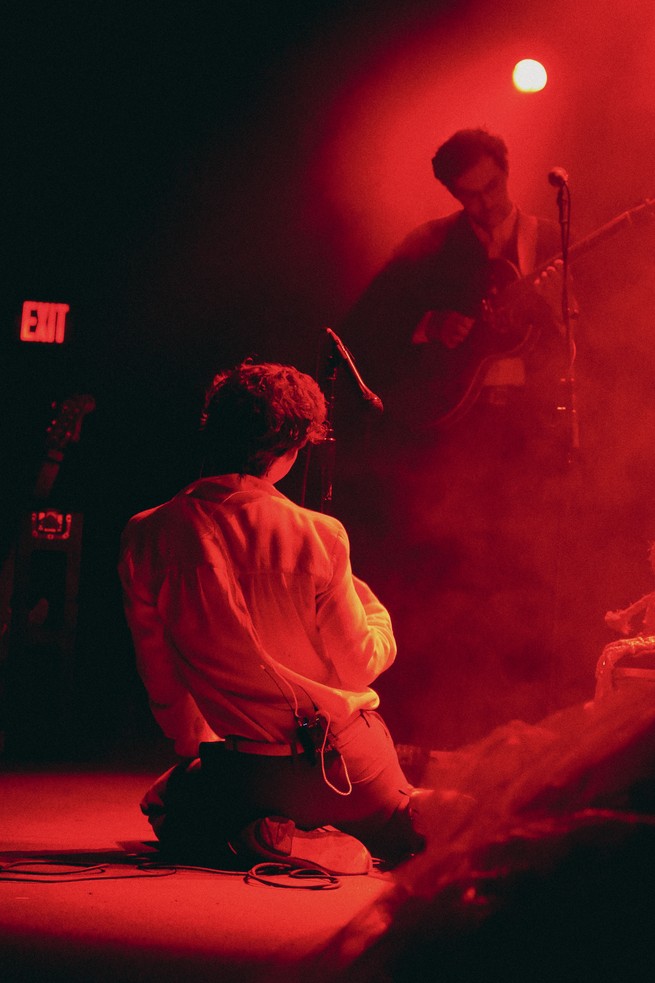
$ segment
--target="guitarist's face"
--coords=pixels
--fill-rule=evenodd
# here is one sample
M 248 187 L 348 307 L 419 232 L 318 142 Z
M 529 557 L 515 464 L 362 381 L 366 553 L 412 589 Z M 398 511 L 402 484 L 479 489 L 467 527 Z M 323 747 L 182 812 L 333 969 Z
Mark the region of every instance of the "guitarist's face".
M 490 231 L 503 222 L 511 212 L 513 206 L 508 194 L 508 176 L 491 156 L 485 155 L 472 167 L 459 176 L 451 185 L 451 192 L 461 204 L 471 219 L 485 230 Z

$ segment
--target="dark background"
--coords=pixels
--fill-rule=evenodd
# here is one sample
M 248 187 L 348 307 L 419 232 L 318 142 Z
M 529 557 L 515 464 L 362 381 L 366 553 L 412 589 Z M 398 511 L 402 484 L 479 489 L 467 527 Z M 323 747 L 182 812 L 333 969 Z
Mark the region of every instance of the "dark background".
M 283 3 L 25 3 L 4 6 L 1 16 L 3 269 L 0 303 L 2 375 L 4 542 L 10 542 L 42 455 L 51 402 L 91 392 L 97 408 L 84 419 L 81 441 L 68 447 L 52 502 L 85 516 L 75 676 L 77 747 L 154 740 L 123 621 L 115 569 L 119 532 L 130 514 L 166 499 L 198 473 L 193 439 L 202 393 L 213 372 L 251 354 L 315 371 L 321 328 L 338 321 L 392 248 L 415 224 L 452 209 L 452 203 L 430 176 L 429 159 L 437 145 L 458 127 L 484 125 L 503 133 L 511 149 L 513 187 L 520 205 L 556 217 L 554 193 L 544 178 L 551 166 L 564 165 L 571 174 L 575 225 L 582 236 L 652 194 L 655 16 L 647 3 L 616 12 L 610 3 L 548 5 L 536 18 L 519 3 L 309 0 Z M 538 679 L 520 687 L 525 703 L 510 709 L 527 719 L 593 693 L 593 666 L 606 636 L 601 615 L 651 588 L 646 552 L 655 528 L 651 498 L 654 407 L 652 362 L 653 238 L 648 226 L 602 246 L 575 271 L 582 312 L 578 360 L 584 455 L 594 494 L 575 578 L 566 585 L 568 656 L 551 676 L 547 701 Z M 443 727 L 431 723 L 431 740 L 450 746 L 477 736 L 510 712 L 499 698 L 494 715 L 476 715 L 476 675 L 452 688 L 472 698 L 461 714 L 449 706 L 449 683 L 458 673 L 434 640 L 428 655 L 436 709 L 448 706 Z M 63 347 L 19 344 L 16 331 L 23 299 L 69 302 L 71 335 Z M 402 652 L 382 695 L 400 736 L 409 732 L 407 694 L 420 689 L 426 666 L 402 666 Z M 542 56 L 552 76 L 548 88 L 534 97 L 515 93 L 508 79 L 516 59 Z M 396 614 L 403 597 L 387 596 L 363 549 L 352 561 Z M 366 376 L 367 352 L 354 353 Z

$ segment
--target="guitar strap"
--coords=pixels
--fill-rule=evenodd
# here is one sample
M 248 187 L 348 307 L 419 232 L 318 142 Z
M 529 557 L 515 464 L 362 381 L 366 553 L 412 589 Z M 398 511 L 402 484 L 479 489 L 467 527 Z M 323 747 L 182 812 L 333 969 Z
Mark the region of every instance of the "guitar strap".
M 536 268 L 538 225 L 537 217 L 519 212 L 517 227 L 517 247 L 519 267 L 519 272 L 524 276 Z

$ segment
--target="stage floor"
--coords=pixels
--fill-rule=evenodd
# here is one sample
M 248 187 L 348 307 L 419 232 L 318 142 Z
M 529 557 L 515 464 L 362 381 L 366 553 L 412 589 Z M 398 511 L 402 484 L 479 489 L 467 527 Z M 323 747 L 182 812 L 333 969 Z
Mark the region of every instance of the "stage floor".
M 0 787 L 0 961 L 6 983 L 115 983 L 181 981 L 188 983 L 410 983 L 439 976 L 445 980 L 582 979 L 650 983 L 655 962 L 655 704 L 650 686 L 619 691 L 597 703 L 569 706 L 533 726 L 512 720 L 474 744 L 451 753 L 429 752 L 420 783 L 440 791 L 424 799 L 419 811 L 427 840 L 426 850 L 392 872 L 340 878 L 336 890 L 308 890 L 307 881 L 288 889 L 246 879 L 243 873 L 156 865 L 151 831 L 138 806 L 142 793 L 166 764 L 119 753 L 100 765 L 5 764 Z
M 5 983 L 39 980 L 93 983 L 100 981 L 209 981 L 292 981 L 311 964 L 312 952 L 320 953 L 330 938 L 386 889 L 391 875 L 382 873 L 340 878 L 340 886 L 333 890 L 284 889 L 255 882 L 245 882 L 243 875 L 182 868 L 174 872 L 140 869 L 141 857 L 153 834 L 137 806 L 143 792 L 157 774 L 103 768 L 12 766 L 3 771 L 0 801 L 0 959 Z

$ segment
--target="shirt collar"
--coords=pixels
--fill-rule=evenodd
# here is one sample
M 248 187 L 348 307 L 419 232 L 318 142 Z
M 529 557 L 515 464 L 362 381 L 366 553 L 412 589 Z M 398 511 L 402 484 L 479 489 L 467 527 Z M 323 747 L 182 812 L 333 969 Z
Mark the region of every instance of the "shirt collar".
M 518 216 L 518 207 L 514 205 L 507 218 L 490 232 L 477 224 L 471 219 L 470 224 L 476 236 L 482 244 L 489 255 L 500 255 L 511 239 L 514 233 Z
M 182 490 L 181 494 L 203 499 L 219 502 L 236 493 L 242 492 L 251 494 L 256 493 L 270 495 L 281 498 L 285 497 L 272 483 L 265 478 L 256 477 L 252 475 L 228 474 L 201 478 Z

